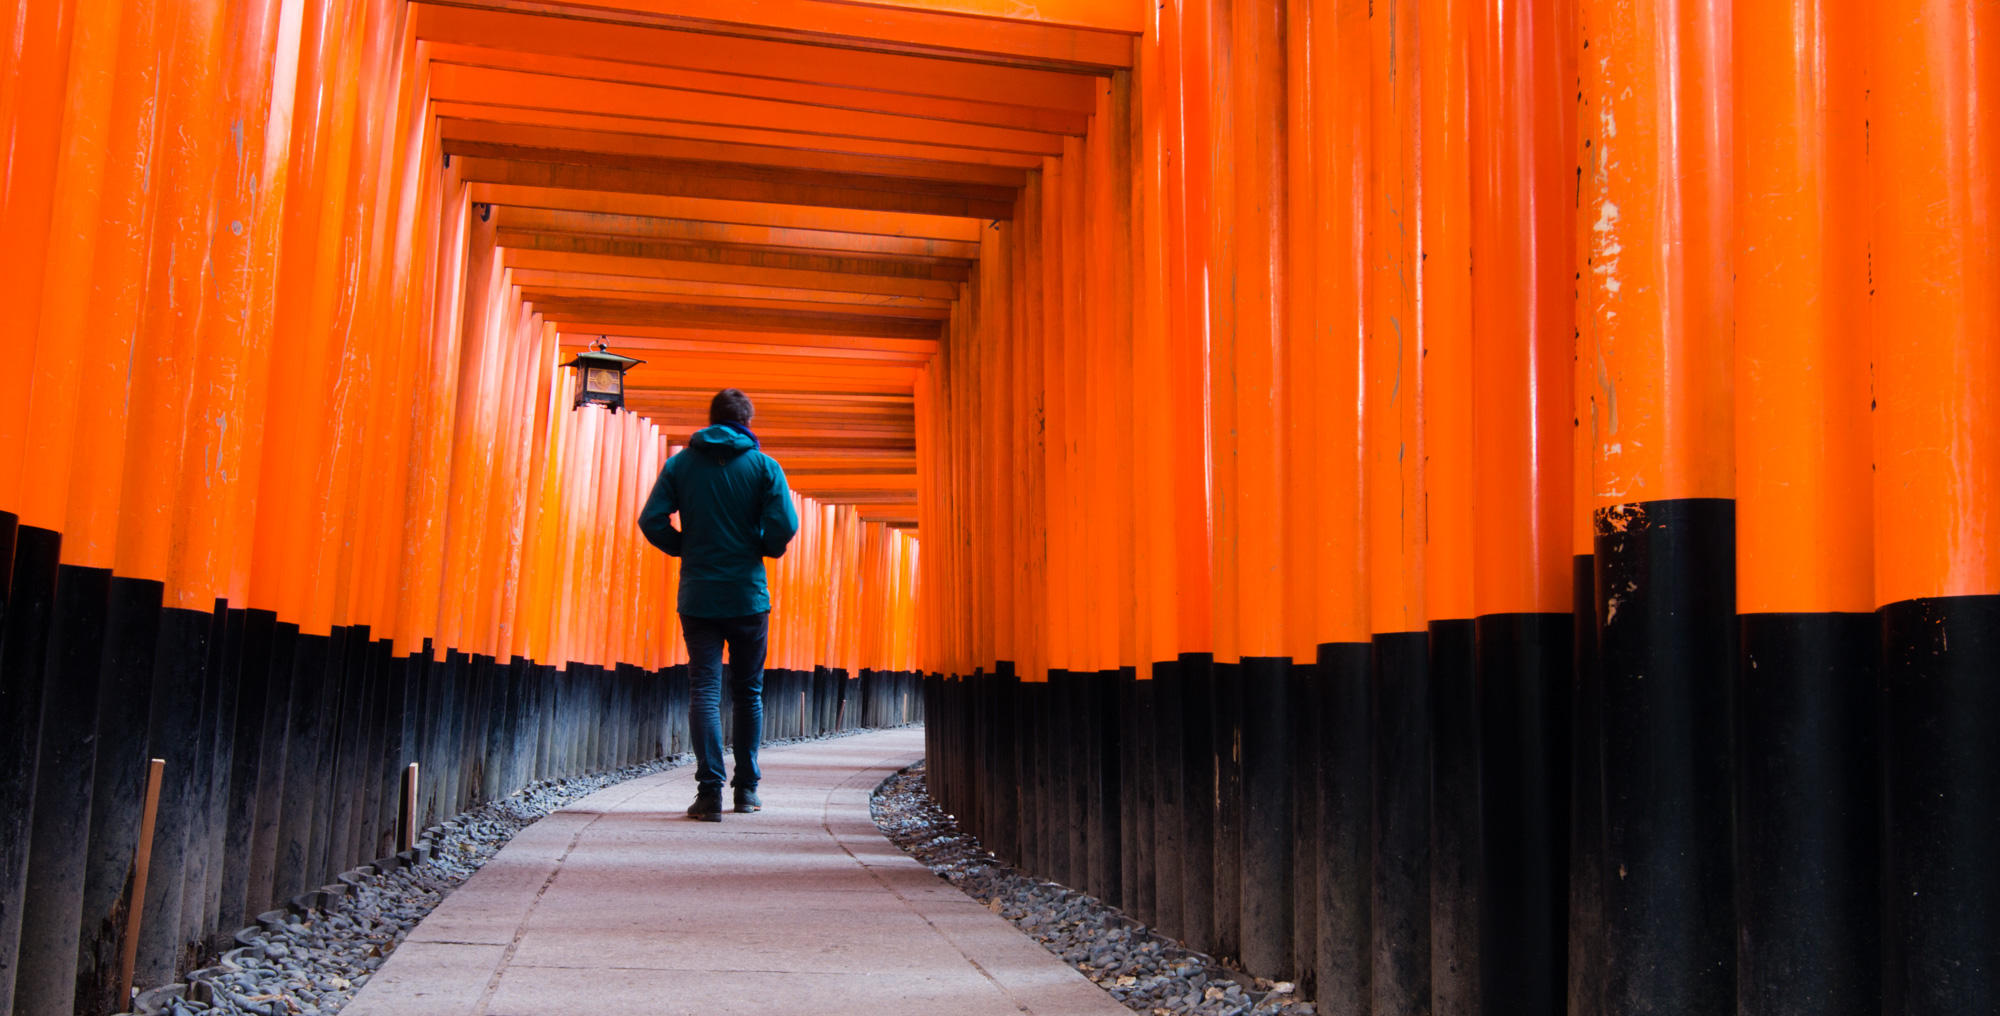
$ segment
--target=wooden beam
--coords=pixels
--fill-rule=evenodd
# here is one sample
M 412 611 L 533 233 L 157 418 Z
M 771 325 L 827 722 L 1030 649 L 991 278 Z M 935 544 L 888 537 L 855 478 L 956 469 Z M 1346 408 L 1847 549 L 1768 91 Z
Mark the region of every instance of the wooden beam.
M 926 264 L 953 260 L 969 262 L 979 256 L 979 244 L 971 242 L 804 229 L 539 208 L 495 206 L 494 213 L 499 234 L 558 234 L 672 244 L 693 248 L 754 250 L 777 253 L 849 255 L 867 259 L 900 258 Z M 533 245 L 554 249 L 554 245 L 538 240 Z
M 624 344 L 619 348 L 627 351 L 648 350 L 659 353 L 677 353 L 719 355 L 733 354 L 781 358 L 789 362 L 840 362 L 853 361 L 915 366 L 928 362 L 930 355 L 923 353 L 902 353 L 883 350 L 863 350 L 794 345 L 672 340 L 654 340 L 650 345 Z M 564 348 L 579 350 L 586 348 L 586 343 L 564 343 Z
M 526 270 L 511 273 L 514 283 L 538 294 L 552 294 L 570 298 L 609 297 L 699 303 L 721 306 L 800 307 L 831 310 L 864 309 L 874 312 L 915 313 L 910 315 L 943 319 L 948 315 L 952 301 L 902 295 L 785 288 L 745 284 Z
M 416 35 L 421 39 L 558 55 L 602 58 L 649 65 L 740 74 L 744 68 L 756 68 L 759 74 L 788 80 L 977 101 L 1002 97 L 1014 104 L 1088 115 L 1095 110 L 1094 75 L 943 57 L 687 30 L 660 24 L 619 23 L 564 14 L 487 9 L 416 2 Z
M 528 52 L 508 47 L 434 43 L 428 51 L 433 63 L 508 70 L 555 76 L 678 89 L 717 95 L 729 95 L 828 108 L 1052 134 L 1083 136 L 1091 119 L 1085 114 L 1011 103 L 902 93 L 871 88 L 819 84 L 766 76 L 768 68 L 758 66 L 756 75 L 665 67 L 629 61 Z
M 593 270 L 605 273 L 727 281 L 756 277 L 771 283 L 813 288 L 847 288 L 847 279 L 856 287 L 875 285 L 914 287 L 907 294 L 956 299 L 958 284 L 968 280 L 969 268 L 960 264 L 933 264 L 833 255 L 764 251 L 699 245 L 526 233 L 505 229 L 496 233 L 501 246 L 507 249 L 508 265 L 556 270 Z M 839 280 L 841 286 L 824 285 Z
M 694 262 L 718 268 L 759 268 L 844 276 L 873 276 L 933 282 L 967 282 L 973 273 L 965 262 L 927 262 L 789 250 L 768 250 L 649 240 L 634 240 L 519 230 L 496 230 L 496 240 L 505 248 L 519 252 L 547 252 L 553 256 L 579 254 L 655 262 Z
M 643 170 L 479 157 L 463 157 L 456 165 L 464 182 L 743 201 L 1004 220 L 1013 217 L 1012 200 L 1000 201 L 989 196 L 922 193 L 918 182 L 835 174 L 826 174 L 692 162 L 669 166 L 664 159 Z M 907 185 L 912 190 L 897 190 L 896 184 Z
M 859 235 L 938 239 L 978 244 L 991 221 L 972 217 L 804 206 L 788 203 L 629 193 L 608 193 L 575 188 L 501 184 L 469 181 L 472 201 L 497 205 L 594 212 L 855 233 Z
M 901 339 L 880 337 L 714 329 L 694 327 L 667 327 L 663 328 L 627 327 L 606 332 L 558 328 L 559 341 L 566 346 L 581 346 L 603 336 L 615 347 L 643 349 L 656 347 L 654 343 L 685 341 L 698 342 L 755 343 L 821 349 L 881 350 L 889 352 L 934 355 L 940 347 L 940 342 L 933 339 Z
M 943 331 L 939 322 L 926 319 L 906 319 L 882 316 L 774 309 L 754 311 L 741 308 L 715 307 L 697 304 L 651 303 L 640 301 L 551 297 L 537 301 L 534 310 L 563 330 L 606 331 L 618 325 L 661 326 L 693 326 L 760 331 L 825 332 L 847 335 L 871 335 L 895 338 L 939 340 Z
M 565 300 L 612 300 L 639 305 L 654 303 L 682 307 L 699 306 L 714 310 L 738 310 L 752 314 L 779 311 L 810 314 L 825 313 L 857 313 L 879 318 L 897 318 L 945 322 L 951 313 L 948 308 L 914 306 L 904 302 L 845 303 L 835 294 L 813 294 L 814 299 L 786 300 L 767 297 L 746 297 L 693 293 L 659 294 L 613 291 L 523 289 L 520 297 L 531 302 Z
M 610 153 L 637 157 L 738 163 L 935 180 L 1017 188 L 1025 185 L 1027 170 L 1037 157 L 995 159 L 992 153 L 967 151 L 952 159 L 877 155 L 851 151 L 827 151 L 821 142 L 804 142 L 818 147 L 798 147 L 684 136 L 711 131 L 651 130 L 651 121 L 623 119 L 602 123 L 571 119 L 573 114 L 523 116 L 520 110 L 454 102 L 435 105 L 432 110 L 440 117 L 439 132 L 443 140 Z M 614 127 L 636 127 L 638 131 L 610 129 Z
M 431 99 L 533 109 L 560 110 L 702 124 L 751 126 L 821 137 L 822 147 L 839 150 L 839 139 L 857 139 L 987 150 L 1053 157 L 1062 154 L 1062 134 L 845 109 L 663 86 L 563 76 L 515 69 L 432 62 L 428 93 Z
M 590 134 L 612 134 L 634 138 L 633 150 L 645 149 L 644 142 L 656 141 L 669 150 L 652 154 L 709 161 L 744 161 L 858 172 L 945 179 L 968 178 L 974 182 L 1007 183 L 981 178 L 981 169 L 1009 174 L 1037 168 L 1041 157 L 997 150 L 852 138 L 831 145 L 823 136 L 773 129 L 757 125 L 713 124 L 608 114 L 603 112 L 500 105 L 476 100 L 432 101 L 428 110 L 438 118 L 458 122 L 567 130 Z

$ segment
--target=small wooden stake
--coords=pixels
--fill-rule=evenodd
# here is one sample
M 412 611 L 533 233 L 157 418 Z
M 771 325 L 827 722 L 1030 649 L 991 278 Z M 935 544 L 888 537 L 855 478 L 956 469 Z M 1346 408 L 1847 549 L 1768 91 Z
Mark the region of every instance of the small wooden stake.
M 164 766 L 164 759 L 153 758 L 149 761 L 147 781 L 142 812 L 142 820 L 124 939 L 122 945 L 120 965 L 120 1006 L 128 1006 L 132 999 L 137 954 Z
M 419 779 L 419 763 L 412 762 L 407 766 L 402 783 L 402 804 L 398 834 L 398 852 L 413 849 L 415 844 L 417 803 Z

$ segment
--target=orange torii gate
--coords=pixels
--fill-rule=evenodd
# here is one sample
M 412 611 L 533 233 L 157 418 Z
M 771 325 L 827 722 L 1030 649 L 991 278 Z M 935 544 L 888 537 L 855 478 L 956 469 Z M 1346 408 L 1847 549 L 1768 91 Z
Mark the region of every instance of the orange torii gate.
M 421 818 L 435 821 L 530 782 L 674 751 L 683 656 L 670 598 L 678 575 L 632 525 L 649 483 L 724 385 L 751 392 L 765 445 L 791 475 L 804 528 L 772 572 L 772 736 L 927 719 L 932 793 L 1004 860 L 1103 897 L 1193 947 L 1299 984 L 1329 1013 L 1963 1013 L 2000 1005 L 2000 879 L 1984 856 L 1999 813 L 2000 556 L 1988 552 L 1996 466 L 1993 164 L 1994 11 L 1969 0 L 1558 0 L 1527 6 L 1465 0 L 199 0 L 33 0 L 0 17 L 0 300 L 13 324 L 0 411 L 0 1012 L 118 1011 L 118 958 L 137 907 L 137 984 L 168 984 L 257 913 L 393 847 L 402 764 L 422 761 Z M 625 413 L 575 408 L 571 355 L 598 340 L 646 361 L 625 375 Z M 167 760 L 145 898 L 127 901 L 150 757 Z

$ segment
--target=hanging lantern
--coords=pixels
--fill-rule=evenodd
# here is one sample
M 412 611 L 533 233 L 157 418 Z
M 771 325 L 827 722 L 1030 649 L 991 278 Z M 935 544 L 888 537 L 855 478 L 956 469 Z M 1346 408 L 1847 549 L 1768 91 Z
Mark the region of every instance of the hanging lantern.
M 624 408 L 623 394 L 623 378 L 626 370 L 644 361 L 609 352 L 602 335 L 593 346 L 576 354 L 575 358 L 562 366 L 578 368 L 580 379 L 573 408 L 580 408 L 587 404 L 602 405 L 614 412 Z

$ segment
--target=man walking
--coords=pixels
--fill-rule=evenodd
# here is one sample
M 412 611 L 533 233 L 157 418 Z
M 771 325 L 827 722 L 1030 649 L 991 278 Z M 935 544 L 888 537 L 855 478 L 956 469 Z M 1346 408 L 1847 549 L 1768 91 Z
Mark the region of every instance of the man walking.
M 723 645 L 728 644 L 734 717 L 734 810 L 742 814 L 760 810 L 757 755 L 762 719 L 762 688 L 770 603 L 763 557 L 780 558 L 800 525 L 781 466 L 762 452 L 750 426 L 754 406 L 742 391 L 729 387 L 711 400 L 710 426 L 695 433 L 687 446 L 665 463 L 638 520 L 640 528 L 651 544 L 681 560 L 678 606 L 689 657 L 691 684 L 689 725 L 697 762 L 698 794 L 687 814 L 700 821 L 721 821 L 724 777 L 719 705 Z M 680 513 L 680 529 L 676 529 L 670 516 Z

